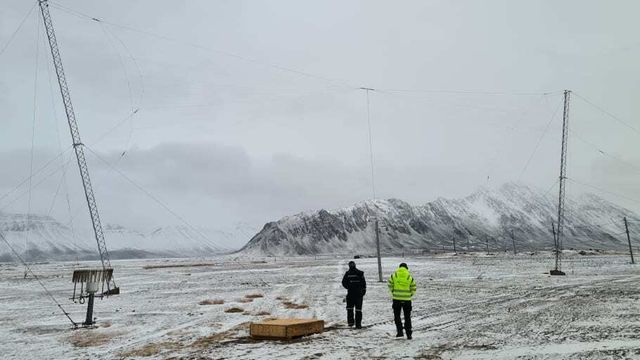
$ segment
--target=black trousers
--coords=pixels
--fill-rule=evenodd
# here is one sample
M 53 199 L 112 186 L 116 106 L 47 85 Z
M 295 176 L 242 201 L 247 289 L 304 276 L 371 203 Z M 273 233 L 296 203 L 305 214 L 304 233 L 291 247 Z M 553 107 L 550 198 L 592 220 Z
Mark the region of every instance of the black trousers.
M 346 301 L 347 305 L 346 304 L 347 314 L 347 321 L 349 326 L 354 326 L 354 307 L 355 309 L 355 323 L 356 327 L 361 327 L 362 317 L 362 310 L 363 296 L 347 295 Z
M 394 319 L 398 334 L 403 334 L 403 324 L 401 318 L 401 311 L 403 312 L 404 318 L 404 329 L 409 336 L 412 332 L 411 317 L 412 303 L 411 301 L 393 300 L 393 304 L 392 306 L 394 314 Z

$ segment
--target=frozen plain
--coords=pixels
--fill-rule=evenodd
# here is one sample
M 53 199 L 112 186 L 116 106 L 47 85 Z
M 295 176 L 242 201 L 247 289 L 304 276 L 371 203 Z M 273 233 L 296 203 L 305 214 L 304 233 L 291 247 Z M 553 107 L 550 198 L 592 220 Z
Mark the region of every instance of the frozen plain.
M 568 252 L 564 263 L 565 277 L 550 277 L 547 273 L 554 263 L 550 253 L 485 255 L 480 253 L 383 259 L 384 279 L 403 261 L 407 262 L 419 286 L 413 305 L 414 340 L 396 339 L 386 284 L 377 282 L 376 259 L 355 260 L 367 277 L 368 289 L 363 308 L 365 330 L 346 329 L 343 298 L 345 293 L 340 284 L 348 258 L 325 257 L 232 259 L 234 258 L 131 260 L 113 262 L 121 295 L 96 301 L 97 329 L 72 331 L 68 321 L 44 293 L 33 278 L 23 279 L 23 267 L 10 264 L 0 264 L 0 359 L 116 359 L 131 358 L 158 359 L 181 358 L 204 359 L 413 359 L 585 359 L 640 358 L 640 270 L 623 255 L 582 256 Z M 296 317 L 316 317 L 325 320 L 325 333 L 287 342 L 254 341 L 248 338 L 248 323 L 260 319 L 283 316 Z M 70 279 L 74 263 L 33 264 L 33 269 L 77 322 L 84 320 L 85 306 L 68 301 L 73 289 Z M 199 305 L 202 300 L 223 300 L 225 304 Z M 243 310 L 236 313 L 224 312 L 233 306 Z M 249 301 L 246 295 L 263 295 Z

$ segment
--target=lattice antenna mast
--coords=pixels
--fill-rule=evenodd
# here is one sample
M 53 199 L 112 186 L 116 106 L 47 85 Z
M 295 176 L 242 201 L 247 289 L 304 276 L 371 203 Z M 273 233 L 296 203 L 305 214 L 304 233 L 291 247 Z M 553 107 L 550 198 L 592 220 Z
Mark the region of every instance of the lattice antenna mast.
M 562 276 L 561 267 L 561 253 L 563 246 L 563 233 L 565 213 L 565 197 L 566 163 L 568 132 L 569 110 L 570 95 L 572 91 L 568 90 L 564 90 L 564 102 L 563 121 L 562 134 L 561 157 L 559 183 L 558 211 L 557 218 L 557 228 L 556 247 L 555 251 L 556 255 L 555 260 L 555 272 Z
M 110 260 L 108 251 L 106 247 L 104 235 L 97 206 L 92 187 L 88 168 L 84 151 L 84 145 L 81 140 L 77 123 L 71 100 L 70 92 L 67 84 L 62 62 L 49 9 L 49 5 L 47 0 L 39 0 L 39 5 L 47 35 L 53 61 L 57 76 L 59 86 L 68 122 L 79 169 L 95 236 L 102 265 L 104 271 L 111 267 Z M 112 278 L 111 280 L 115 289 L 117 288 Z M 107 285 L 109 288 L 109 281 Z

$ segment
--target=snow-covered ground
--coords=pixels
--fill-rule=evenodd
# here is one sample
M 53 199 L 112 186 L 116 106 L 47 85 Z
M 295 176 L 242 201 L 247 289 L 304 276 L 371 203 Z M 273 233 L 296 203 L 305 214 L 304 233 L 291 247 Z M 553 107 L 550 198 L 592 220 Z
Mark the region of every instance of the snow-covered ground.
M 368 278 L 368 289 L 363 308 L 365 329 L 359 330 L 345 328 L 344 292 L 340 283 L 348 258 L 272 258 L 236 261 L 230 258 L 114 261 L 114 268 L 121 295 L 95 301 L 99 328 L 71 330 L 67 320 L 45 294 L 33 278 L 23 279 L 23 267 L 14 265 L 0 264 L 0 358 L 7 359 L 160 358 L 265 359 L 327 359 L 372 358 L 475 359 L 640 358 L 640 268 L 629 264 L 626 256 L 610 255 L 590 256 L 568 255 L 564 263 L 565 277 L 550 277 L 547 273 L 553 262 L 549 253 L 509 255 L 442 255 L 418 258 L 384 258 L 383 265 L 385 279 L 402 260 L 407 262 L 419 286 L 413 305 L 414 340 L 396 339 L 389 296 L 384 283 L 377 283 L 376 259 L 355 260 Z M 248 336 L 248 323 L 261 318 L 284 317 L 317 317 L 326 321 L 324 333 L 288 342 L 251 340 Z M 32 268 L 77 322 L 84 318 L 85 306 L 68 301 L 72 291 L 70 276 L 74 266 L 70 263 L 35 264 Z M 148 265 L 183 265 L 196 263 L 204 266 L 148 268 Z M 223 300 L 224 304 L 199 305 L 202 300 Z M 236 313 L 224 312 L 233 307 L 243 309 Z M 246 295 L 263 295 L 248 302 Z

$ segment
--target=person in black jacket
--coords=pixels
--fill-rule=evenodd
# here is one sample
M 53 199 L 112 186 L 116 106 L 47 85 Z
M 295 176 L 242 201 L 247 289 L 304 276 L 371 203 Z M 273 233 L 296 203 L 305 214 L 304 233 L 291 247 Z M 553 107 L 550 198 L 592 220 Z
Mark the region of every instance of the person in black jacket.
M 366 283 L 363 271 L 357 270 L 355 262 L 351 261 L 348 263 L 349 269 L 345 274 L 342 281 L 342 286 L 348 290 L 346 300 L 347 318 L 348 326 L 350 327 L 354 326 L 354 306 L 355 308 L 355 329 L 362 329 L 362 308 L 363 298 L 366 292 Z

